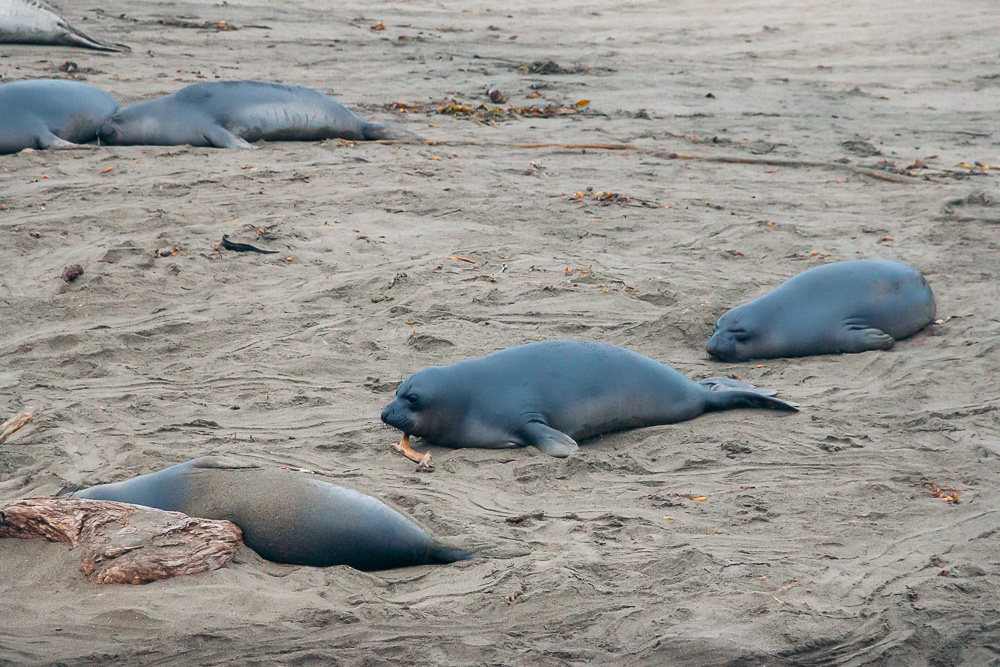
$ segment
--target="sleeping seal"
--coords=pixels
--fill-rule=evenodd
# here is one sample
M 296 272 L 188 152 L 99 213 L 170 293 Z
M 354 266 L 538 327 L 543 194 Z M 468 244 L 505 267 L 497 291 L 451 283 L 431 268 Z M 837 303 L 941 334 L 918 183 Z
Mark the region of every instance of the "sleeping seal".
M 102 485 L 68 494 L 76 498 L 116 501 L 181 512 L 193 517 L 228 520 L 242 528 L 245 544 L 266 559 L 281 563 L 324 567 L 344 564 L 360 570 L 369 571 L 426 564 L 447 563 L 472 558 L 470 553 L 440 545 L 414 522 L 372 497 L 302 474 L 277 468 L 267 468 L 220 457 L 204 457 L 122 482 Z
M 552 456 L 567 457 L 578 450 L 577 441 L 610 432 L 685 421 L 706 412 L 743 407 L 796 410 L 796 405 L 771 397 L 775 391 L 757 390 L 751 385 L 724 378 L 709 378 L 696 383 L 662 363 L 620 347 L 594 342 L 556 340 L 523 345 L 445 366 L 427 368 L 411 375 L 401 383 L 392 402 L 382 411 L 382 421 L 404 432 L 402 450 L 408 457 L 425 463 L 426 458 L 408 447 L 408 437 L 415 434 L 431 443 L 456 448 L 513 448 L 531 445 Z
M 120 107 L 114 98 L 98 88 L 81 82 L 53 79 L 19 81 L 0 85 L 0 150 L 0 154 L 17 152 L 26 148 L 42 149 L 75 147 L 77 144 L 95 140 L 100 126 Z
M 836 262 L 812 268 L 792 278 L 765 295 L 727 312 L 716 322 L 714 334 L 706 345 L 708 353 L 724 361 L 743 361 L 754 358 L 792 357 L 821 354 L 850 353 L 892 348 L 895 341 L 914 334 L 933 320 L 936 310 L 935 299 L 926 279 L 911 266 L 893 261 L 868 259 Z
M 110 43 L 90 36 L 71 25 L 50 6 L 39 0 L 0 0 L 0 43 L 44 44 L 74 46 L 106 51 L 129 52 L 130 48 L 126 45 Z
M 113 116 L 100 131 L 101 141 L 114 145 L 185 145 L 252 150 L 254 141 L 317 141 L 325 139 L 422 141 L 416 135 L 390 124 L 368 123 L 326 95 L 305 87 L 277 83 L 249 81 L 203 83 L 186 87 L 175 93 L 129 105 Z

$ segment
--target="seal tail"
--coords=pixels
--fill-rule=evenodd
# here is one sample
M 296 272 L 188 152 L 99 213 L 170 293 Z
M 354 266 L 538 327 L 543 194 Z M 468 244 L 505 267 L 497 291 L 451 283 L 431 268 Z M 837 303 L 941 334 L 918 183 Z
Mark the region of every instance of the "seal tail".
M 64 37 L 64 41 L 70 45 L 102 51 L 131 53 L 131 48 L 123 44 L 118 44 L 109 42 L 90 36 L 67 22 L 63 27 L 68 30 L 69 34 Z
M 411 143 L 425 143 L 424 139 L 417 135 L 396 125 L 387 123 L 366 123 L 362 128 L 362 133 L 365 140 L 373 141 L 378 140 L 387 140 Z
M 463 560 L 469 560 L 477 557 L 476 554 L 459 549 L 438 545 L 429 553 L 429 564 L 447 564 Z
M 775 398 L 776 390 L 758 388 L 753 385 L 729 378 L 713 377 L 700 381 L 699 384 L 709 390 L 706 400 L 706 411 L 716 411 L 740 408 L 766 408 L 793 411 L 798 411 L 798 404 Z

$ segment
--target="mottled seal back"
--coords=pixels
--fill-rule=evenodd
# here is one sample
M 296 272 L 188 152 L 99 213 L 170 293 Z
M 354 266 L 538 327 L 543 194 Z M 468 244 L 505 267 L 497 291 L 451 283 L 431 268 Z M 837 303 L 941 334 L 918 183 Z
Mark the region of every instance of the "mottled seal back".
M 221 457 L 204 457 L 122 482 L 98 486 L 72 493 L 72 497 L 132 503 L 204 518 L 229 520 L 242 529 L 246 545 L 266 559 L 277 562 L 322 567 L 344 565 L 367 571 L 426 564 L 447 563 L 474 557 L 470 553 L 440 545 L 413 521 L 374 498 L 301 473 L 244 463 Z

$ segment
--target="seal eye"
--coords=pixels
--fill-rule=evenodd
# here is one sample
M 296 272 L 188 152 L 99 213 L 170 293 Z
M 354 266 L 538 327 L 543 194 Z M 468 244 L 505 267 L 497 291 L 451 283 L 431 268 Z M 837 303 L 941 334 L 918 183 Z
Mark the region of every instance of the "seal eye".
M 750 334 L 746 330 L 740 329 L 737 329 L 729 331 L 737 342 L 744 342 L 750 339 Z
M 405 399 L 411 404 L 416 404 L 418 400 L 417 394 L 411 393 L 407 395 L 406 394 Z

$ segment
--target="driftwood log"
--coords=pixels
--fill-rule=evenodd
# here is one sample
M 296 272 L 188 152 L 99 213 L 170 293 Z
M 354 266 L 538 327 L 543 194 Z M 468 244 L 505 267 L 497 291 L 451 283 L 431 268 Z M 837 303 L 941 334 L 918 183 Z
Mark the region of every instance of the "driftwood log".
M 0 425 L 0 444 L 7 440 L 12 434 L 24 426 L 33 421 L 34 417 L 33 411 L 19 414 Z
M 232 561 L 242 538 L 242 530 L 228 521 L 193 518 L 183 514 L 116 502 L 54 497 L 43 497 L 16 501 L 0 506 L 0 538 L 43 538 L 50 541 L 67 543 L 82 550 L 81 569 L 90 581 L 97 583 L 141 584 L 170 577 L 216 569 Z

